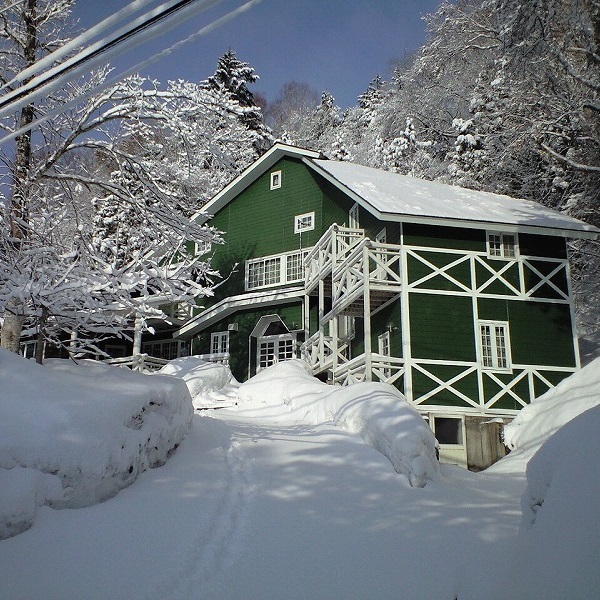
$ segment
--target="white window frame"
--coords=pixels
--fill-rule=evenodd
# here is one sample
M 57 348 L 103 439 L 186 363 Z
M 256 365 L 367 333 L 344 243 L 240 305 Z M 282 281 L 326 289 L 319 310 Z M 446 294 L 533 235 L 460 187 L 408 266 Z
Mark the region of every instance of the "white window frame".
M 486 249 L 488 258 L 500 260 L 516 260 L 518 257 L 518 237 L 516 233 L 493 231 L 486 231 Z M 508 240 L 512 237 L 512 242 Z
M 378 354 L 385 357 L 390 358 L 391 356 L 391 338 L 390 331 L 386 331 L 378 336 Z M 388 366 L 388 368 L 384 368 L 383 373 L 386 378 L 389 378 L 391 375 L 391 370 Z
M 219 332 L 215 332 L 211 333 L 211 339 L 210 354 L 224 354 L 229 353 L 229 331 L 223 331 Z
M 176 340 L 165 339 L 161 340 L 154 340 L 142 343 L 142 353 L 148 354 L 151 356 L 155 356 L 159 354 L 158 358 L 163 358 L 167 360 L 171 360 L 183 356 L 187 356 L 189 353 L 189 347 L 186 341 Z
M 258 372 L 279 362 L 289 360 L 295 358 L 296 340 L 296 336 L 290 332 L 286 334 L 282 334 L 269 336 L 264 336 L 257 339 L 257 354 L 256 358 L 257 362 L 256 366 Z M 261 361 L 262 356 L 261 350 L 270 344 L 273 346 L 271 359 L 269 359 L 269 353 L 265 353 L 266 360 Z
M 196 256 L 200 256 L 209 252 L 212 246 L 210 241 L 204 240 L 194 242 L 194 253 Z
M 304 260 L 312 248 L 307 248 L 302 250 L 297 250 L 290 252 L 247 260 L 245 267 L 245 290 L 247 291 L 301 282 L 305 279 Z M 299 268 L 295 268 L 299 257 L 301 257 Z
M 274 171 L 270 173 L 270 190 L 273 190 L 278 189 L 282 187 L 282 172 L 283 171 L 279 170 L 278 171 Z
M 484 370 L 508 372 L 512 370 L 512 365 L 510 349 L 509 323 L 505 321 L 493 321 L 481 320 L 477 322 L 477 335 L 480 358 L 480 363 Z M 484 328 L 488 328 L 488 332 L 484 332 Z
M 314 230 L 315 226 L 315 211 L 307 213 L 302 214 L 294 216 L 294 234 L 302 233 L 308 231 Z
M 360 229 L 360 218 L 359 207 L 358 203 L 354 203 L 352 207 L 350 208 L 349 213 L 349 228 L 354 229 Z

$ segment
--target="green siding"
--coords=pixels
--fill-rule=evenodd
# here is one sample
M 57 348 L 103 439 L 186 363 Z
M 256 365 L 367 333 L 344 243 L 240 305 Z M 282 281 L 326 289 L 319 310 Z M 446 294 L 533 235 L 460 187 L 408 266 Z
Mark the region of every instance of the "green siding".
M 566 243 L 566 239 L 562 237 L 538 235 L 520 233 L 518 237 L 519 253 L 523 255 L 556 258 L 567 258 Z
M 512 362 L 516 364 L 524 364 L 575 367 L 575 360 L 570 309 L 568 305 L 552 303 L 480 298 L 477 302 L 479 320 L 508 321 L 510 335 Z
M 527 364 L 572 367 L 576 365 L 570 310 L 569 305 L 539 302 L 527 302 L 507 301 L 509 320 L 512 355 L 513 362 L 519 364 Z
M 412 293 L 409 300 L 411 345 L 413 358 L 471 361 L 476 361 L 476 355 L 473 326 L 472 302 L 470 298 L 443 295 Z
M 241 310 L 228 318 L 213 325 L 194 338 L 192 352 L 196 354 L 210 354 L 211 333 L 227 330 L 229 325 L 234 323 L 238 325 L 238 332 L 230 332 L 230 367 L 235 378 L 239 381 L 244 381 L 248 379 L 249 345 L 250 335 L 261 317 L 276 314 L 280 316 L 282 320 L 290 330 L 294 328 L 302 328 L 302 305 L 300 303 L 291 305 L 285 305 L 277 307 L 267 307 L 260 309 Z
M 405 245 L 456 249 L 471 251 L 486 252 L 486 232 L 482 230 L 451 227 L 446 227 L 409 223 L 403 224 L 404 241 Z

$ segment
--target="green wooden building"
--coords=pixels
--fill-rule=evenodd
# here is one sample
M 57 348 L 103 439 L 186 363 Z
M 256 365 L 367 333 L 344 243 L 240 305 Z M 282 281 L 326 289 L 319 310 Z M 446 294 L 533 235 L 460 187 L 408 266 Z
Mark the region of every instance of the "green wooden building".
M 441 458 L 476 468 L 484 467 L 502 454 L 501 423 L 580 366 L 574 323 L 566 239 L 596 237 L 598 229 L 533 202 L 413 178 L 345 162 L 326 160 L 317 153 L 278 143 L 213 198 L 198 217 L 224 233 L 225 245 L 206 249 L 224 279 L 212 298 L 203 298 L 201 312 L 176 331 L 175 337 L 190 344 L 192 353 L 227 358 L 235 377 L 242 381 L 275 362 L 300 356 L 309 362 L 315 375 L 342 386 L 361 381 L 383 381 L 397 386 L 429 421 L 440 443 Z

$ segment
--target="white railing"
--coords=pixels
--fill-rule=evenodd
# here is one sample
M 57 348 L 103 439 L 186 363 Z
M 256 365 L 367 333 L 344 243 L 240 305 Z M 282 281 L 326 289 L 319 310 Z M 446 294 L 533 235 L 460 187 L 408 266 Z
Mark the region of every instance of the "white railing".
M 204 354 L 194 355 L 194 357 L 207 362 L 219 363 L 221 364 L 228 365 L 229 363 L 230 353 L 211 353 L 209 354 Z
M 402 358 L 395 357 L 372 353 L 370 359 L 372 380 L 376 380 L 387 383 L 392 384 L 398 380 L 404 373 L 404 362 Z M 333 381 L 338 384 L 343 385 L 367 381 L 367 357 L 364 353 L 342 364 L 337 367 L 333 375 Z
M 323 235 L 305 259 L 305 285 L 307 292 L 311 291 L 319 280 L 331 272 L 333 266 L 344 260 L 348 254 L 364 237 L 364 230 L 344 227 L 333 224 Z
M 160 358 L 153 357 L 146 354 L 139 354 L 131 356 L 107 359 L 102 362 L 104 362 L 111 365 L 123 367 L 127 367 L 134 371 L 145 373 L 155 372 L 159 370 L 168 363 L 168 360 Z

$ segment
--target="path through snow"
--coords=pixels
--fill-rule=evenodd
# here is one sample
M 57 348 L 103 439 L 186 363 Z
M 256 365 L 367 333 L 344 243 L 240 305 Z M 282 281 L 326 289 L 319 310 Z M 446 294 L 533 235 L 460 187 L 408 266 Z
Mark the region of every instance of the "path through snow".
M 394 471 L 389 461 L 357 436 L 330 425 L 308 426 L 265 422 L 239 409 L 226 409 L 194 418 L 190 433 L 166 466 L 143 473 L 135 484 L 103 504 L 82 509 L 54 511 L 43 507 L 33 529 L 0 544 L 1 598 L 31 600 L 42 588 L 45 600 L 84 599 L 188 599 L 255 600 L 309 598 L 454 598 L 500 597 L 501 584 L 489 590 L 490 568 L 495 568 L 520 525 L 519 497 L 524 485 L 523 478 L 475 474 L 452 468 L 451 478 L 442 476 L 422 489 L 410 487 L 406 479 Z M 468 564 L 468 582 L 461 585 Z M 42 551 L 31 552 L 32 541 Z M 423 578 L 429 567 L 435 576 Z

